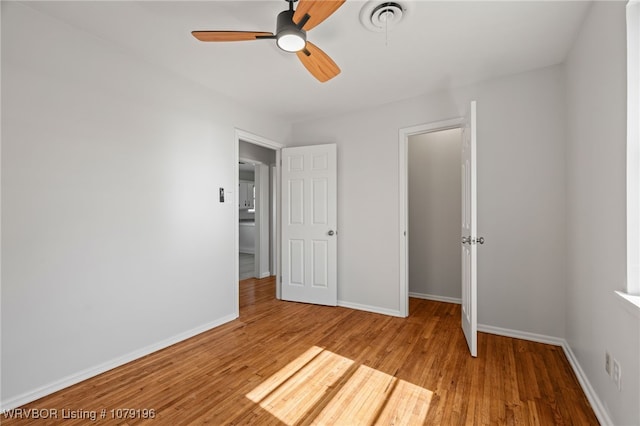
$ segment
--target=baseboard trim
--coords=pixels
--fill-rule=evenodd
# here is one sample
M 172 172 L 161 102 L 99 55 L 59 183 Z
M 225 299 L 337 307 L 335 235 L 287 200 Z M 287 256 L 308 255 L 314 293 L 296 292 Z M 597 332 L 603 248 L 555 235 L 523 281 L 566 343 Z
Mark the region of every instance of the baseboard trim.
M 459 304 L 461 304 L 461 298 L 453 298 L 451 297 L 419 293 L 413 292 L 409 292 L 409 297 L 417 298 L 422 299 L 440 302 Z
M 478 331 L 502 336 L 516 338 L 540 343 L 549 344 L 556 346 L 563 346 L 565 340 L 561 338 L 527 332 L 486 325 L 482 324 L 478 324 Z
M 239 253 L 246 254 L 255 254 L 255 250 L 252 248 L 244 247 L 240 247 L 239 249 Z
M 614 423 L 610 417 L 604 405 L 591 385 L 588 379 L 571 348 L 567 341 L 563 339 L 563 343 L 562 348 L 586 396 L 589 401 L 600 424 L 604 426 L 609 425 L 614 425 Z
M 234 313 L 164 340 L 124 355 L 96 366 L 91 367 L 38 388 L 0 402 L 0 411 L 11 410 L 29 403 L 63 389 L 76 384 L 93 377 L 165 348 L 190 338 L 224 324 L 237 318 L 237 314 Z
M 270 271 L 266 271 L 261 273 L 260 274 L 258 278 L 259 279 L 261 279 L 266 278 L 271 276 Z
M 614 424 L 607 412 L 604 405 L 591 385 L 586 375 L 580 365 L 568 342 L 562 338 L 555 337 L 492 326 L 479 324 L 478 331 L 502 336 L 515 338 L 558 346 L 562 348 L 569 363 L 577 378 L 580 385 L 593 409 L 596 416 L 600 424 L 604 426 Z
M 404 317 L 399 310 L 394 310 L 382 308 L 374 306 L 359 304 L 340 300 L 337 302 L 337 306 L 358 310 L 385 315 L 399 317 Z

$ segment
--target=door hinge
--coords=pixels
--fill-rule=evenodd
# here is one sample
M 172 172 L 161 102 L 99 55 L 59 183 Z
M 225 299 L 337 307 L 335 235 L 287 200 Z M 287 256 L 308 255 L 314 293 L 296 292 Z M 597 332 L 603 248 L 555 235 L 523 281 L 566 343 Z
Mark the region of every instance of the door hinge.
M 469 245 L 478 244 L 484 244 L 485 240 L 484 237 L 471 238 L 470 236 L 464 237 L 463 235 L 462 240 L 462 244 L 471 244 Z

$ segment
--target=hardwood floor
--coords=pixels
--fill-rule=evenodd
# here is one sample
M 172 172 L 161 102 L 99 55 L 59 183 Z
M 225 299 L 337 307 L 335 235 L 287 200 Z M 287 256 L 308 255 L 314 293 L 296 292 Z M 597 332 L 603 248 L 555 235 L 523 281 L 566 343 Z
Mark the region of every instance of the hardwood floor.
M 241 281 L 241 314 L 239 319 L 22 407 L 57 410 L 58 420 L 2 420 L 2 425 L 45 424 L 150 424 L 154 425 L 211 424 L 305 425 L 310 424 L 343 425 L 370 424 L 487 425 L 491 424 L 596 425 L 597 420 L 560 347 L 480 333 L 478 337 L 478 359 L 470 358 L 460 327 L 460 305 L 414 299 L 410 301 L 410 317 L 403 319 L 347 309 L 275 301 L 274 280 L 269 279 Z M 64 408 L 68 413 L 96 412 L 97 422 L 80 419 L 62 419 Z M 155 419 L 142 419 L 144 411 L 125 413 L 117 409 L 154 410 Z M 131 414 L 133 418 L 118 418 L 124 414 Z

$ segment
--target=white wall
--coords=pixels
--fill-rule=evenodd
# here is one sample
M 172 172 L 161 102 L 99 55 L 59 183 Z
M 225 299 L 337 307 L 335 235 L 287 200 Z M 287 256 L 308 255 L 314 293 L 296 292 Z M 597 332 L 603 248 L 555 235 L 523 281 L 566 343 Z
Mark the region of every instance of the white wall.
M 239 172 L 239 180 L 255 181 L 255 171 L 241 170 Z
M 624 290 L 626 277 L 626 201 L 625 197 L 626 141 L 626 61 L 625 2 L 597 2 L 592 7 L 568 57 L 566 69 L 568 117 L 567 171 L 568 280 L 567 287 L 566 338 L 595 391 L 606 407 L 615 425 L 640 425 L 640 328 L 637 310 L 635 315 L 616 299 L 614 290 Z M 607 350 L 622 364 L 623 388 L 620 393 L 604 370 L 604 357 Z
M 474 87 L 424 96 L 360 112 L 294 124 L 292 141 L 298 145 L 333 142 L 338 145 L 338 298 L 344 303 L 394 313 L 399 313 L 399 269 L 398 242 L 400 231 L 399 213 L 398 130 L 402 128 L 463 116 L 469 100 L 478 99 L 478 186 L 479 231 L 487 241 L 479 250 L 479 323 L 488 325 L 560 337 L 564 335 L 565 278 L 565 216 L 564 151 L 565 129 L 564 75 L 561 65 L 487 82 Z
M 408 146 L 408 200 L 409 292 L 418 297 L 431 297 L 461 300 L 461 265 L 460 242 L 461 206 L 461 182 L 460 163 L 462 138 L 460 129 L 451 129 L 442 131 L 433 132 L 410 136 Z
M 234 199 L 218 203 L 218 186 L 233 191 L 235 126 L 285 143 L 291 127 L 276 118 L 259 114 L 130 56 L 108 43 L 43 15 L 22 4 L 2 2 L 2 408 L 7 408 L 173 340 L 230 319 L 237 315 L 234 245 Z

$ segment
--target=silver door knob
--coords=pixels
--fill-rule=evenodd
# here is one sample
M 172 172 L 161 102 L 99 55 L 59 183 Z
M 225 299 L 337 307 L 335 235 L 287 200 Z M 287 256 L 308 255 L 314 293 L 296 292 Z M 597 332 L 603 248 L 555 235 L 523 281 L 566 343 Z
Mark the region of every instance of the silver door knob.
M 471 243 L 471 237 L 465 237 L 463 236 L 461 241 L 463 245 L 464 244 Z
M 329 230 L 328 233 L 329 236 L 333 236 L 335 232 L 333 230 Z
M 476 240 L 478 244 L 484 244 L 484 241 L 485 243 L 484 237 L 480 237 Z

